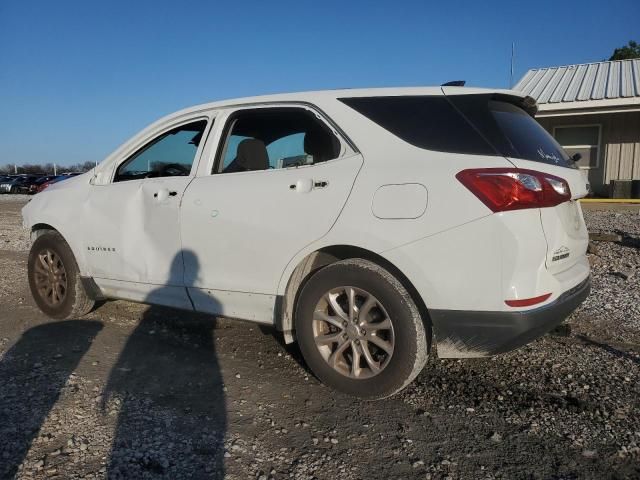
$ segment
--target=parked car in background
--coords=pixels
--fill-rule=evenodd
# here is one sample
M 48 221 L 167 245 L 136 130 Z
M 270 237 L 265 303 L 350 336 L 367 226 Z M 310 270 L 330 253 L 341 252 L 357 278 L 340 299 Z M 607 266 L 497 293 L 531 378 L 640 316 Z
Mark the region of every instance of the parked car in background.
M 37 186 L 35 194 L 36 193 L 40 193 L 51 185 L 64 178 L 63 177 L 57 176 L 56 176 L 46 181 L 41 183 Z
M 31 195 L 38 193 L 39 190 L 38 190 L 40 186 L 44 183 L 52 180 L 56 178 L 57 178 L 57 176 L 51 175 L 46 175 L 48 176 L 43 176 L 38 178 L 35 180 L 30 184 L 29 185 L 27 193 Z
M 18 176 L 8 175 L 0 178 L 0 193 L 10 193 L 11 186 L 13 186 L 13 183 L 17 177 Z
M 6 180 L 0 184 L 0 193 L 9 193 L 13 194 L 22 193 L 27 193 L 30 187 L 41 175 L 18 175 Z
M 38 186 L 35 193 L 39 193 L 41 192 L 50 186 L 65 180 L 67 180 L 81 174 L 82 173 L 72 173 L 62 174 L 54 177 L 49 180 L 44 182 Z
M 578 199 L 587 195 L 586 179 L 560 145 L 535 121 L 536 101 L 516 91 L 445 87 L 342 90 L 256 97 L 201 105 L 164 117 L 121 146 L 91 172 L 37 195 L 21 212 L 34 241 L 28 259 L 28 281 L 36 303 L 50 318 L 76 318 L 89 312 L 97 300 L 119 298 L 249 320 L 278 327 L 287 343 L 297 341 L 308 365 L 323 382 L 341 391 L 364 398 L 383 398 L 406 387 L 424 367 L 432 342 L 441 358 L 484 357 L 504 353 L 532 341 L 564 320 L 589 295 L 590 269 L 586 254 L 588 235 Z

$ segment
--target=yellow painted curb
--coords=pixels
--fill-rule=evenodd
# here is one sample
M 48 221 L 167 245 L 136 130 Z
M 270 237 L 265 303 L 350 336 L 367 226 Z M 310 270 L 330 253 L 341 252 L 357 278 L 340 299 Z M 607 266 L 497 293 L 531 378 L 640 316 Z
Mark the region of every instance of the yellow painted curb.
M 578 201 L 585 203 L 621 203 L 636 204 L 640 204 L 640 199 L 596 199 L 592 198 L 594 199 L 581 199 Z

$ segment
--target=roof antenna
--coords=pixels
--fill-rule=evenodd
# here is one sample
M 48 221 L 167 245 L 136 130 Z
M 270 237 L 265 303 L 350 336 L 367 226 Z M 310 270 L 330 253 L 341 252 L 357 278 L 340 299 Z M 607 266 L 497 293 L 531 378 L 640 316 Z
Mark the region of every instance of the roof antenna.
M 514 67 L 515 47 L 515 42 L 512 42 L 511 56 L 510 69 L 510 78 L 509 89 L 513 88 L 513 79 Z
M 466 83 L 466 81 L 462 80 L 457 80 L 453 81 L 450 81 L 443 84 L 440 86 L 450 86 L 461 87 L 465 85 Z

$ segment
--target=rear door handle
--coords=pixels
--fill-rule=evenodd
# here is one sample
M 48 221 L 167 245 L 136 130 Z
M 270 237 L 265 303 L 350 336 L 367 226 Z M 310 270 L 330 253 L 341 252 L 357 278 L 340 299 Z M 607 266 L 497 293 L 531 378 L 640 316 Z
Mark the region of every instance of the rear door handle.
M 158 199 L 159 201 L 163 201 L 167 199 L 169 197 L 175 196 L 177 195 L 177 191 L 169 191 L 169 190 L 165 188 L 158 191 L 153 194 L 153 197 Z
M 328 186 L 328 182 L 323 180 L 321 181 L 315 181 L 311 179 L 299 179 L 296 183 L 289 186 L 289 189 L 294 190 L 299 193 L 309 193 L 312 189 L 324 188 Z

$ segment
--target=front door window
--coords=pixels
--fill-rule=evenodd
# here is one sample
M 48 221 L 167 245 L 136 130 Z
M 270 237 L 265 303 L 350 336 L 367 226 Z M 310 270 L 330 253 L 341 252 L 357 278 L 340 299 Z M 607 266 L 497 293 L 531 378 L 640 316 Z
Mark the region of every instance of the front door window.
M 156 138 L 144 146 L 121 164 L 117 170 L 114 180 L 116 182 L 146 178 L 178 176 L 186 176 L 190 174 L 193 163 L 207 123 L 204 119 L 174 128 Z

